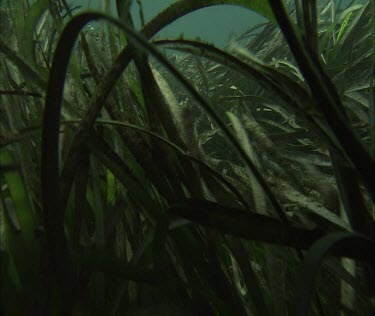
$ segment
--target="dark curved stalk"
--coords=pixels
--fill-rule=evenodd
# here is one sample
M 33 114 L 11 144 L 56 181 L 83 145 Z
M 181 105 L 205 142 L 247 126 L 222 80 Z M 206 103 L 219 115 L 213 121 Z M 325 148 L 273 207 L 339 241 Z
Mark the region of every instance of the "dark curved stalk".
M 369 266 L 373 267 L 374 257 L 374 242 L 357 233 L 345 232 L 339 233 L 331 233 L 318 240 L 312 245 L 305 258 L 303 266 L 298 279 L 296 293 L 296 297 L 294 300 L 294 311 L 293 315 L 297 316 L 308 315 L 312 297 L 314 290 L 314 282 L 319 269 L 321 266 L 324 258 L 330 254 L 339 253 L 343 254 L 354 253 L 360 254 L 362 256 L 361 260 L 365 261 Z
M 205 200 L 191 199 L 187 199 L 171 206 L 170 211 L 174 214 L 192 221 L 197 224 L 217 229 L 223 233 L 254 241 L 258 241 L 268 243 L 299 249 L 307 249 L 323 240 L 330 239 L 331 234 L 327 235 L 322 231 L 318 229 L 311 230 L 303 228 L 299 226 L 291 225 L 284 227 L 281 225 L 280 221 L 274 218 L 253 212 L 245 212 L 237 208 L 225 207 L 220 204 Z M 346 257 L 363 261 L 367 263 L 371 264 L 374 258 L 373 250 L 374 242 L 358 234 L 345 232 L 341 232 L 336 235 L 353 235 L 358 236 L 366 242 L 364 246 L 358 245 L 358 247 L 337 247 L 331 250 L 331 254 L 340 257 Z M 315 247 L 315 251 L 319 250 L 319 247 Z
M 65 182 L 64 194 L 64 200 L 61 196 L 59 165 L 59 136 L 61 109 L 63 97 L 63 91 L 70 55 L 77 37 L 82 28 L 90 21 L 102 19 L 112 23 L 125 31 L 129 37 L 142 47 L 145 52 L 150 52 L 170 69 L 176 76 L 203 105 L 223 130 L 230 141 L 239 152 L 267 192 L 271 201 L 282 218 L 286 220 L 281 208 L 269 189 L 267 185 L 244 151 L 224 123 L 218 118 L 209 105 L 190 84 L 166 59 L 141 36 L 131 28 L 115 19 L 98 13 L 83 13 L 72 18 L 63 31 L 57 45 L 53 59 L 47 89 L 42 132 L 42 157 L 41 165 L 42 199 L 47 245 L 52 265 L 51 284 L 54 277 L 58 281 L 64 305 L 68 314 L 73 307 L 73 295 L 70 288 L 74 283 L 74 276 L 69 249 L 64 230 L 64 211 L 68 189 Z M 99 86 L 93 102 L 96 106 L 91 108 L 74 140 L 66 165 L 73 162 L 73 166 L 68 173 L 70 185 L 72 182 L 82 149 L 80 148 L 87 138 L 90 130 L 112 88 L 117 81 L 123 70 L 129 62 L 131 50 L 124 49 L 117 60 L 126 59 L 116 63 L 103 79 L 103 85 Z M 173 21 L 178 17 L 201 7 L 223 3 L 220 1 L 181 1 L 169 8 L 159 15 L 163 17 L 150 23 L 147 30 L 150 36 L 163 26 Z M 177 13 L 171 15 L 171 11 Z
M 108 16 L 97 13 L 83 13 L 72 18 L 65 28 L 58 43 L 52 65 L 48 86 L 42 132 L 42 168 L 41 172 L 42 186 L 42 199 L 44 214 L 44 220 L 49 250 L 57 278 L 62 288 L 63 295 L 69 297 L 69 286 L 72 275 L 69 262 L 69 252 L 64 230 L 64 209 L 61 204 L 61 200 L 59 176 L 59 140 L 60 116 L 64 84 L 71 51 L 72 51 L 76 38 L 84 25 L 93 20 L 103 19 L 114 24 L 125 31 L 129 37 L 145 50 L 151 53 L 171 71 L 186 88 L 200 103 L 206 111 L 223 131 L 232 146 L 237 150 L 264 190 L 281 219 L 286 223 L 286 218 L 281 207 L 264 179 L 230 130 L 214 111 L 209 103 L 195 90 L 187 79 L 179 73 L 171 63 L 157 50 L 135 31 L 130 27 Z M 79 151 L 73 153 L 76 159 L 75 163 L 79 162 L 79 155 L 82 149 L 78 144 L 83 144 L 89 135 L 89 131 L 99 112 L 101 107 L 97 107 L 83 123 L 72 147 L 73 149 Z M 107 94 L 101 96 L 105 98 Z

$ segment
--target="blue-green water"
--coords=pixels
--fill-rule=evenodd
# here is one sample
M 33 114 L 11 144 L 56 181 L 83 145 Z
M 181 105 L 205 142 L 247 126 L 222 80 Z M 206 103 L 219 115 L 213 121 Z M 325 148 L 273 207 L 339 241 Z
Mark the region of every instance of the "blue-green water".
M 242 7 L 225 5 L 226 6 L 213 6 L 202 9 L 189 14 L 179 19 L 172 24 L 167 26 L 157 34 L 157 37 L 179 37 L 183 32 L 184 38 L 194 38 L 199 37 L 201 40 L 209 42 L 221 47 L 226 45 L 231 36 L 240 34 L 252 26 L 265 20 L 262 16 Z M 177 0 L 143 0 L 142 3 L 145 19 L 146 22 L 150 20 L 165 8 Z M 73 3 L 79 3 L 86 7 L 97 10 L 104 6 L 101 4 L 108 1 L 96 0 L 80 0 Z M 133 0 L 132 9 L 133 20 L 138 28 L 140 28 L 139 7 L 135 0 Z M 337 5 L 341 3 L 341 8 L 354 1 L 348 0 L 336 1 Z M 113 14 L 115 14 L 116 0 L 108 0 L 112 9 Z
M 165 27 L 162 31 L 157 34 L 157 37 L 178 37 L 183 33 L 184 37 L 189 38 L 193 38 L 200 37 L 202 40 L 207 41 L 219 46 L 227 45 L 229 37 L 235 34 L 239 34 L 244 31 L 250 26 L 259 23 L 265 19 L 258 14 L 237 6 L 227 6 L 217 6 L 205 8 L 192 13 L 179 19 L 172 24 Z M 143 0 L 142 3 L 146 23 L 174 1 L 175 0 Z M 132 9 L 132 13 L 135 24 L 139 29 L 140 25 L 139 8 L 135 0 L 133 2 Z M 85 0 L 80 1 L 84 6 L 88 6 L 92 9 L 101 9 L 100 0 Z M 114 14 L 115 12 L 115 0 L 111 5 Z

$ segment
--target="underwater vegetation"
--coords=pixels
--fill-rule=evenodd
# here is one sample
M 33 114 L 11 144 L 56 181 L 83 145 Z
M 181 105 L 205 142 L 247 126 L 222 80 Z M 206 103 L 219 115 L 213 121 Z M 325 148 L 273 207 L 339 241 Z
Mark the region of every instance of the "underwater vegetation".
M 290 315 L 372 315 L 374 308 L 374 180 L 375 117 L 374 1 L 353 1 L 343 8 L 341 1 L 187 0 L 176 1 L 145 24 L 141 1 L 137 0 L 142 23 L 141 29 L 135 29 L 129 9 L 132 1 L 103 2 L 103 12 L 87 11 L 72 0 L 2 0 L 1 4 L 0 73 L 0 163 L 1 167 L 0 240 L 0 315 Z M 238 5 L 260 14 L 268 20 L 235 37 L 222 49 L 198 39 L 178 38 L 153 38 L 156 33 L 179 18 L 207 6 Z

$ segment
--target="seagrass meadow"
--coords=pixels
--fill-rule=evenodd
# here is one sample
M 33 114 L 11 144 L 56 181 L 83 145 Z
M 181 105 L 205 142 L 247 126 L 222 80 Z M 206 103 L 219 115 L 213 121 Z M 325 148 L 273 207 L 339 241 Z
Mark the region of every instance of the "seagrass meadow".
M 141 1 L 102 0 L 96 12 L 78 1 L 56 0 L 1 0 L 0 5 L 0 125 L 0 316 L 31 315 L 125 315 L 262 316 L 285 315 L 366 316 L 374 313 L 374 232 L 375 68 L 374 1 L 296 0 L 178 0 L 148 19 Z M 262 16 L 262 22 L 231 38 L 226 47 L 182 35 L 165 39 L 157 33 L 178 19 L 213 6 L 222 8 L 241 7 Z

